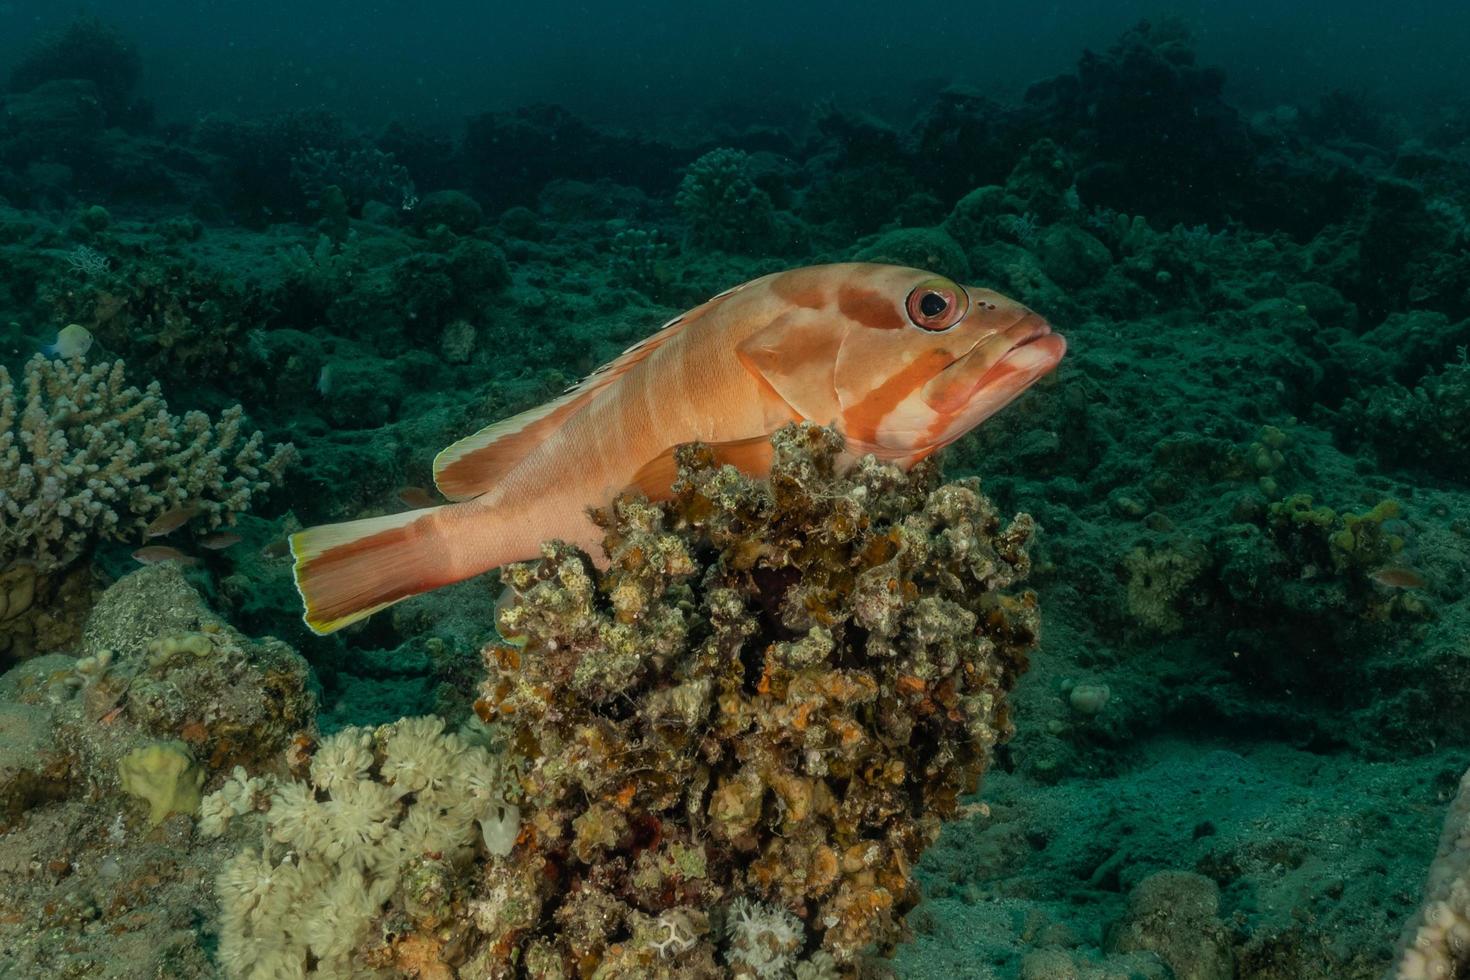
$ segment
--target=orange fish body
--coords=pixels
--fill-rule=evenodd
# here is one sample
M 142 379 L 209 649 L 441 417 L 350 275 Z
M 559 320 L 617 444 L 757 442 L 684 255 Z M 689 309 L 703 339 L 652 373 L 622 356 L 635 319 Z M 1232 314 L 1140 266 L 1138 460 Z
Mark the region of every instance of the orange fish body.
M 296 579 L 306 607 L 305 620 L 316 633 L 329 633 L 402 599 L 538 554 L 541 541 L 560 537 L 595 555 L 602 536 L 587 514 L 631 486 L 656 499 L 668 497 L 676 446 L 698 440 L 712 446 L 719 458 L 755 476 L 769 472 L 772 432 L 790 421 L 812 421 L 836 427 L 854 457 L 868 453 L 907 466 L 953 441 L 1000 409 L 1058 364 L 1066 344 L 1039 315 L 997 294 L 913 269 L 865 263 L 802 268 L 761 278 L 722 294 L 677 318 L 553 402 L 491 426 L 446 448 L 434 461 L 436 487 L 455 504 L 309 529 L 291 537 Z

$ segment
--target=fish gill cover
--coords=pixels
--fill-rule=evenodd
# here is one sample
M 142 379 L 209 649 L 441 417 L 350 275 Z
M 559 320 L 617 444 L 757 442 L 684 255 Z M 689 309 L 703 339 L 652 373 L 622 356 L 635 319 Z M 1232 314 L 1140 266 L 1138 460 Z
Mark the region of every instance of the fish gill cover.
M 927 85 L 897 113 L 890 98 L 731 100 L 704 115 L 607 118 L 531 100 L 474 108 L 451 130 L 426 117 L 381 124 L 309 101 L 180 115 L 157 83 L 191 67 L 93 18 L 39 36 L 17 31 L 0 106 L 0 667 L 0 976 L 805 976 L 1404 978 L 1463 975 L 1470 888 L 1464 839 L 1470 620 L 1470 103 L 1250 87 L 1245 54 L 1218 69 L 1177 23 L 1139 23 L 1026 86 Z M 408 600 L 328 639 L 301 624 L 285 538 L 309 524 L 391 515 L 430 503 L 434 453 L 485 424 L 540 406 L 681 311 L 768 271 L 846 260 L 898 263 L 994 289 L 1045 315 L 1073 344 L 1059 370 L 943 454 L 907 476 L 872 463 L 834 471 L 823 429 L 788 430 L 773 481 L 750 481 L 689 450 L 681 491 L 657 507 L 629 497 L 606 514 L 610 559 L 550 544 L 543 560 Z M 90 344 L 45 354 L 75 324 Z

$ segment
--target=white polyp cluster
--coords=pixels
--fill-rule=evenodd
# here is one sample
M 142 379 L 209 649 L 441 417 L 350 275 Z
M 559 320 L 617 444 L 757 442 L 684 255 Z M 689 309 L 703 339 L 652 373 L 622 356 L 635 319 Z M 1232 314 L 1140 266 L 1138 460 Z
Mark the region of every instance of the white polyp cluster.
M 1447 815 L 1438 850 L 1429 872 L 1423 906 L 1407 930 L 1390 977 L 1394 980 L 1457 980 L 1470 974 L 1470 893 L 1470 770 L 1461 779 L 1458 793 Z
M 467 861 L 480 837 L 492 854 L 509 854 L 519 828 L 519 810 L 506 799 L 512 788 L 499 758 L 484 745 L 446 731 L 439 718 L 412 718 L 377 729 L 348 728 L 324 740 L 311 762 L 309 783 L 250 780 L 241 769 L 205 804 L 205 819 L 220 832 L 268 788 L 270 805 L 263 818 L 265 847 L 246 850 L 227 863 L 217 882 L 221 905 L 220 961 L 229 977 L 304 976 L 311 963 L 316 977 L 354 976 L 351 958 L 373 920 L 394 896 L 410 863 L 428 854 Z
M 726 932 L 729 943 L 725 954 L 730 965 L 749 967 L 760 980 L 772 980 L 786 976 L 804 943 L 804 931 L 800 920 L 786 909 L 738 897 L 732 903 L 727 913 Z

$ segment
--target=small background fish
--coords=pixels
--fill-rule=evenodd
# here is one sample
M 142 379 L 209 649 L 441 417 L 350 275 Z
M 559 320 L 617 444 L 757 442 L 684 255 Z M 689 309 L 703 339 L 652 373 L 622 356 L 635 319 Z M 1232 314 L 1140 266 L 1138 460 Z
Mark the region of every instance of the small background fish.
M 58 333 L 56 340 L 52 343 L 43 347 L 42 352 L 48 356 L 66 359 L 84 356 L 92 347 L 94 339 L 92 333 L 80 324 L 72 323 L 62 328 Z

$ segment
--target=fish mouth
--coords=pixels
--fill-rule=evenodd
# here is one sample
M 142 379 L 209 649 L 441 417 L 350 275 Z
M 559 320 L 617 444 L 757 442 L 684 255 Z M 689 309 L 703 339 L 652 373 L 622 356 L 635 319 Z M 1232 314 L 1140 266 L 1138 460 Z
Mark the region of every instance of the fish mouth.
M 1036 313 L 1028 311 L 1014 324 L 1003 332 L 1012 342 L 1014 348 L 1026 345 L 1052 333 L 1052 329 L 1048 321 Z
M 1040 315 L 1028 311 L 1009 326 L 980 340 L 968 351 L 926 385 L 922 397 L 930 407 L 944 415 L 963 416 L 970 427 L 999 411 L 1058 365 L 1066 350 L 1066 339 L 1053 331 L 1049 323 Z M 993 352 L 998 348 L 1004 351 L 997 358 Z
M 1054 368 L 1066 351 L 1066 339 L 1053 331 L 1051 325 L 1043 317 L 1029 311 L 1002 333 L 1010 343 L 1010 347 L 978 381 L 977 389 L 983 390 L 991 385 L 999 383 L 1004 376 L 1018 374 L 1029 375 L 1017 394 Z

